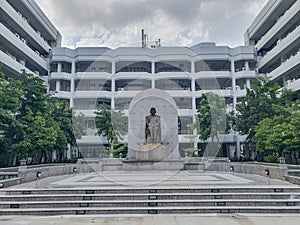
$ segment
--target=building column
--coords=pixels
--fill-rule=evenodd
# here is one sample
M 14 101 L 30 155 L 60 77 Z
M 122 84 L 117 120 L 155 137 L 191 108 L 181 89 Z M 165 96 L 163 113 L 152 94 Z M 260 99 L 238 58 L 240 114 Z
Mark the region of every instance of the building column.
M 196 112 L 196 108 L 197 108 L 196 104 L 195 91 L 195 79 L 192 79 L 191 82 L 191 86 L 192 100 L 192 108 L 194 115 Z
M 62 63 L 60 63 L 62 62 L 58 63 L 57 68 L 57 72 L 60 73 L 62 72 Z
M 191 74 L 192 78 L 191 83 L 192 103 L 193 118 L 193 124 L 196 124 L 196 116 L 195 116 L 197 111 L 196 100 L 195 94 L 196 88 L 196 82 L 194 78 L 195 72 L 195 61 L 193 60 L 191 60 Z M 198 134 L 197 129 L 196 127 L 193 131 L 193 135 L 195 136 L 193 146 L 194 144 L 194 149 L 198 149 Z M 198 155 L 198 151 L 197 150 L 196 155 Z
M 244 66 L 246 71 L 249 71 L 249 62 L 247 61 L 246 60 Z
M 112 78 L 111 83 L 111 91 L 112 95 L 111 100 L 111 109 L 115 109 L 115 78 Z
M 155 61 L 152 61 L 151 64 L 151 74 L 154 75 L 155 75 Z M 155 78 L 152 77 L 151 82 L 151 89 L 155 89 Z
M 151 63 L 151 74 L 155 74 L 155 62 L 153 60 Z
M 74 80 L 76 69 L 75 60 L 72 61 L 71 70 L 71 82 L 70 86 L 71 84 L 70 91 L 70 108 L 73 108 L 74 107 L 74 103 L 75 87 L 75 78 Z
M 236 94 L 237 90 L 236 85 L 235 70 L 235 66 L 233 58 L 231 61 L 231 71 L 232 85 L 232 89 L 233 105 L 234 114 L 236 117 L 236 109 L 237 99 Z
M 111 109 L 114 110 L 115 108 L 115 97 L 116 85 L 115 81 L 116 83 L 114 76 L 115 78 L 116 68 L 116 63 L 114 59 L 112 62 L 112 73 L 111 88 L 112 97 L 111 98 Z
M 193 117 L 193 124 L 196 124 L 197 120 L 196 122 L 196 111 L 197 113 L 196 104 L 196 99 L 194 95 L 194 94 L 193 92 L 192 103 L 192 111 L 194 116 Z M 193 129 L 193 135 L 195 136 L 193 146 L 194 144 L 194 149 L 198 149 L 198 137 L 197 128 Z M 195 154 L 198 155 L 198 152 Z
M 233 106 L 234 116 L 236 116 L 236 112 L 237 98 L 236 81 L 235 72 L 235 66 L 234 59 L 231 59 L 231 67 L 232 85 L 232 90 L 233 102 Z M 241 156 L 240 143 L 240 138 L 238 133 L 236 132 L 235 131 L 236 141 L 236 155 L 239 160 Z
M 193 93 L 193 95 L 196 90 L 195 87 L 196 86 L 196 82 L 195 79 L 192 79 L 191 82 L 191 90 Z
M 191 74 L 194 75 L 195 73 L 195 62 L 193 59 L 191 62 Z
M 246 82 L 246 88 L 251 89 L 251 83 L 250 79 L 247 79 Z
M 115 64 L 116 64 L 114 60 L 112 62 L 112 75 L 114 75 L 116 71 L 116 69 Z
M 59 92 L 61 89 L 61 81 L 60 80 L 56 80 L 56 92 Z
M 154 89 L 155 89 L 155 79 L 153 77 L 151 80 L 151 88 Z

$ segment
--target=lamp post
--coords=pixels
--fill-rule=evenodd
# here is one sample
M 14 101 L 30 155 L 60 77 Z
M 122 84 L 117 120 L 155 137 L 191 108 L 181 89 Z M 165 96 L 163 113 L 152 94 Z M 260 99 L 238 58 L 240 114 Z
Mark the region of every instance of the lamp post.
M 39 178 L 40 180 L 40 178 L 42 174 L 41 170 L 40 172 L 39 170 L 36 174 L 37 181 Z

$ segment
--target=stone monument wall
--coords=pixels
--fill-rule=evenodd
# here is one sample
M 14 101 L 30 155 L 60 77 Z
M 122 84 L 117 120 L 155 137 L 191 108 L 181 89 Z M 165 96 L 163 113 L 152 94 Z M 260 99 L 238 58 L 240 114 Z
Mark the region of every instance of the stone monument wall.
M 170 154 L 169 159 L 179 158 L 178 141 L 178 116 L 177 107 L 175 101 L 165 92 L 158 89 L 148 89 L 138 94 L 132 101 L 129 107 L 128 132 L 128 159 L 135 159 L 136 151 L 139 151 L 140 145 L 145 142 L 145 117 L 150 114 L 151 107 L 156 107 L 156 115 L 161 117 L 161 139 L 163 145 L 168 145 L 170 149 Z

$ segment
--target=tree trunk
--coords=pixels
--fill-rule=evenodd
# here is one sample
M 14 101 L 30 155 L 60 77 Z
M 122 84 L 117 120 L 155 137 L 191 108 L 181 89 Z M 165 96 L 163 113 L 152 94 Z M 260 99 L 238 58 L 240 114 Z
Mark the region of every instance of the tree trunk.
M 295 164 L 298 164 L 298 161 L 297 154 L 294 150 L 293 153 L 295 160 Z
M 249 161 L 250 159 L 250 150 L 249 143 L 247 143 L 244 145 L 244 149 L 245 161 Z

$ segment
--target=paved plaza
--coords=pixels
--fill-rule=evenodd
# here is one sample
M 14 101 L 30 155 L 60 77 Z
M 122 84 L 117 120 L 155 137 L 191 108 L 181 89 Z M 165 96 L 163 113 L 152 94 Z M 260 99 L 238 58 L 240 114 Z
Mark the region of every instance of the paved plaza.
M 246 214 L 244 215 L 229 215 L 212 214 L 208 215 L 159 215 L 151 216 L 147 215 L 129 216 L 119 215 L 121 216 L 87 216 L 43 217 L 39 217 L 35 218 L 29 217 L 16 218 L 8 217 L 4 218 L 0 216 L 0 225 L 11 225 L 9 224 L 18 225 L 84 225 L 89 224 L 112 225 L 210 225 L 269 225 L 299 225 L 300 221 L 300 215 L 261 215 Z
M 172 187 L 177 186 L 222 186 L 226 185 L 230 186 L 269 185 L 291 185 L 290 183 L 283 181 L 270 179 L 261 176 L 244 174 L 232 173 L 212 172 L 190 171 L 113 171 L 111 172 L 97 172 L 85 174 L 77 174 L 51 177 L 11 187 L 12 189 L 19 188 L 77 188 L 119 186 L 131 186 L 135 187 L 144 186 L 168 186 Z

